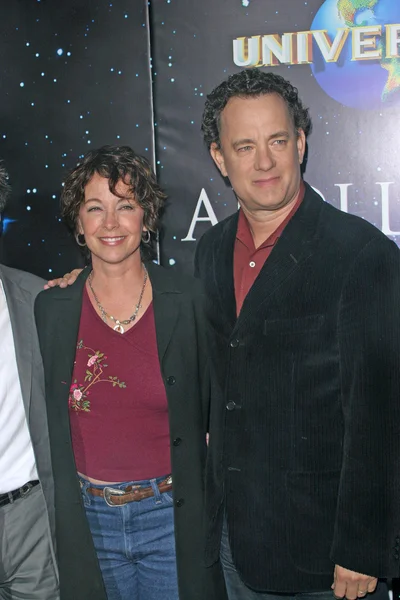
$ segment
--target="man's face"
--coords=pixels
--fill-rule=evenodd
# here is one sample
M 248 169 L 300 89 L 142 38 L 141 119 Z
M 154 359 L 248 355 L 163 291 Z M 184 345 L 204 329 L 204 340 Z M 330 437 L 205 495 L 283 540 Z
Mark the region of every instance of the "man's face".
M 230 99 L 221 114 L 220 125 L 220 149 L 214 142 L 211 146 L 210 152 L 223 176 L 227 176 L 243 208 L 251 213 L 262 210 L 272 211 L 280 209 L 294 200 L 299 189 L 301 177 L 300 169 L 305 149 L 305 136 L 302 130 L 296 131 L 284 100 L 278 94 L 270 94 L 257 97 L 235 97 Z

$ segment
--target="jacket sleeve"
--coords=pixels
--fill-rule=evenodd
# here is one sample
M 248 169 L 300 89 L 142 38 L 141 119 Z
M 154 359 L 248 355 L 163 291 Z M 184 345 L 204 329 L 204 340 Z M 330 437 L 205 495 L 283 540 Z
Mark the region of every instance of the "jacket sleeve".
M 204 235 L 203 235 L 198 242 L 196 246 L 195 254 L 194 259 L 194 274 L 195 278 L 202 279 L 205 274 L 203 272 L 202 274 L 201 264 L 201 260 L 203 255 L 204 241 Z
M 44 316 L 46 312 L 45 303 L 46 305 L 46 300 L 45 291 L 41 291 L 36 297 L 34 305 L 34 311 L 35 321 L 39 340 L 40 348 L 43 355 L 43 338 L 45 334 L 47 325 L 46 320 Z
M 201 393 L 200 393 L 202 405 L 203 421 L 206 431 L 208 431 L 209 421 L 210 402 L 211 390 L 211 376 L 210 353 L 211 334 L 206 315 L 206 307 L 205 309 L 206 300 L 203 287 L 200 281 L 196 281 L 194 288 L 194 297 L 197 339 L 198 370 L 199 372 Z
M 331 558 L 334 563 L 354 571 L 376 577 L 399 576 L 400 514 L 400 252 L 396 245 L 382 235 L 370 241 L 359 254 L 351 267 L 342 291 L 338 322 L 339 353 L 344 425 L 343 455 Z

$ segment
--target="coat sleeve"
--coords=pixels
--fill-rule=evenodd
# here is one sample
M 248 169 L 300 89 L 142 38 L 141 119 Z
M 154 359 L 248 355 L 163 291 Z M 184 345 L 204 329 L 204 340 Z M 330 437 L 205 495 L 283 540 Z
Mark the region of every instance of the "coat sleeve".
M 194 276 L 197 278 L 202 279 L 204 275 L 202 272 L 201 265 L 201 260 L 203 255 L 204 241 L 204 235 L 203 235 L 198 242 L 196 246 L 195 254 L 194 259 Z
M 206 299 L 203 288 L 200 281 L 196 281 L 196 284 L 194 288 L 195 294 L 194 300 L 197 336 L 197 344 L 198 366 L 200 381 L 203 421 L 207 433 L 209 429 L 209 419 L 211 388 L 211 373 L 210 354 L 211 334 L 206 315 Z
M 200 281 L 196 301 L 196 318 L 198 325 L 198 347 L 199 357 L 202 364 L 198 365 L 201 375 L 201 393 L 203 413 L 203 417 L 207 432 L 209 432 L 210 408 L 212 381 L 210 354 L 212 341 L 211 336 L 211 329 L 208 322 L 207 315 L 207 301 L 205 291 Z M 194 259 L 194 278 L 202 280 L 203 276 L 200 263 L 202 252 L 204 235 L 197 244 Z
M 334 563 L 354 571 L 376 577 L 399 576 L 400 534 L 400 252 L 396 245 L 384 237 L 379 236 L 368 243 L 359 254 L 351 267 L 342 292 L 338 322 L 338 331 L 343 414 L 345 427 L 343 445 L 343 455 L 331 558 Z

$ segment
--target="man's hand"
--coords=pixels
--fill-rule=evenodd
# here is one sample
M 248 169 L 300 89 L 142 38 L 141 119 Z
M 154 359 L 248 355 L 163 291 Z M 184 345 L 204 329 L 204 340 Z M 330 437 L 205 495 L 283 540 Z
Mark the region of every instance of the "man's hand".
M 65 289 L 68 285 L 72 285 L 76 280 L 79 274 L 81 273 L 82 269 L 74 269 L 72 272 L 64 274 L 65 275 L 61 278 L 50 280 L 44 285 L 44 289 L 48 289 L 58 286 Z
M 336 564 L 334 572 L 334 581 L 331 587 L 336 598 L 346 598 L 349 600 L 354 600 L 357 598 L 364 598 L 368 593 L 372 593 L 375 589 L 377 585 L 377 578 L 372 577 L 349 570 Z

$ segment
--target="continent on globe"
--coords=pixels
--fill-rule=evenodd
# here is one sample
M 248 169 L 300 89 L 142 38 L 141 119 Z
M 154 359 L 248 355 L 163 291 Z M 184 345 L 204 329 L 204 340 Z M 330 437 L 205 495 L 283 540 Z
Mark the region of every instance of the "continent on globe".
M 381 42 L 377 45 L 381 47 L 382 53 L 381 68 L 388 70 L 388 78 L 382 91 L 381 98 L 383 102 L 387 101 L 390 96 L 399 92 L 400 86 L 400 68 L 399 59 L 385 58 L 386 52 L 385 44 Z M 380 0 L 338 0 L 337 5 L 339 15 L 344 19 L 347 26 L 353 27 L 357 24 L 355 22 L 355 17 L 358 12 L 362 10 L 373 10 L 377 5 Z
M 381 62 L 381 66 L 388 71 L 388 79 L 382 92 L 382 101 L 387 101 L 390 97 L 400 93 L 400 60 L 388 59 L 384 58 Z
M 361 10 L 371 10 L 375 7 L 379 0 L 338 0 L 337 6 L 339 14 L 345 21 L 346 25 L 350 26 L 354 26 L 354 19 L 357 12 Z

